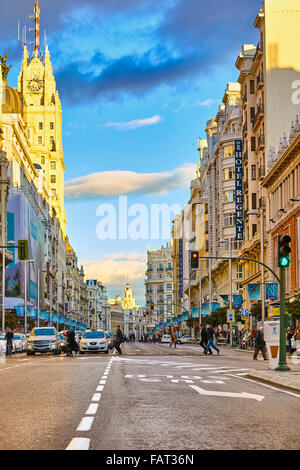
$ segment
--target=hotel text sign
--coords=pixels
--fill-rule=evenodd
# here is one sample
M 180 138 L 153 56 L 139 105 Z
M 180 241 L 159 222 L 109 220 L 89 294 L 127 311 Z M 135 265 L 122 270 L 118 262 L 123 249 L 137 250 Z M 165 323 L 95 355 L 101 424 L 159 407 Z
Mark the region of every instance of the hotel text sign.
M 243 240 L 243 232 L 244 228 L 243 217 L 243 170 L 242 149 L 243 145 L 241 140 L 235 140 L 235 195 L 236 217 L 236 235 L 235 239 L 240 241 Z

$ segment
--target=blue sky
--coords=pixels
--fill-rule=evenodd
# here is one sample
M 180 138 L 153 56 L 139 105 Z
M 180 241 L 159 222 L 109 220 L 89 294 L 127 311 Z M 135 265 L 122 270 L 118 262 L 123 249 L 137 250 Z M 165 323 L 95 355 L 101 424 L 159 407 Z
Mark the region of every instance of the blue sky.
M 67 229 L 70 240 L 89 277 L 97 277 L 106 283 L 111 297 L 122 291 L 127 275 L 134 288 L 138 302 L 143 304 L 145 260 L 147 245 L 157 249 L 167 240 L 99 240 L 95 231 L 100 218 L 95 214 L 99 205 L 109 203 L 118 208 L 118 194 L 128 194 L 128 204 L 143 204 L 149 209 L 151 204 L 184 204 L 189 199 L 189 181 L 195 170 L 197 159 L 197 139 L 204 136 L 205 122 L 216 114 L 218 105 L 222 100 L 227 82 L 236 80 L 238 75 L 234 63 L 243 43 L 256 43 L 258 39 L 253 23 L 261 4 L 261 0 L 210 0 L 101 0 L 40 0 L 41 14 L 41 30 L 46 29 L 51 58 L 63 107 L 63 143 L 65 164 Z M 17 20 L 29 26 L 28 16 L 33 10 L 33 0 L 12 0 L 2 7 L 0 37 L 2 54 L 11 49 L 8 62 L 14 64 L 8 81 L 16 86 L 20 65 L 21 48 L 17 41 Z

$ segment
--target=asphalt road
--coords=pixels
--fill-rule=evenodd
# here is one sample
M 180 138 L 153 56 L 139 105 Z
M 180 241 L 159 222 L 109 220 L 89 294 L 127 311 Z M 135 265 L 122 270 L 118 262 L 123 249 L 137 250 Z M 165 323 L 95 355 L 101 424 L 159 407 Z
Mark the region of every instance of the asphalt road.
M 220 356 L 204 356 L 199 345 L 179 345 L 175 350 L 167 345 L 136 344 L 123 345 L 123 355 L 88 355 L 73 357 L 44 355 L 31 357 L 17 355 L 0 365 L 0 391 L 1 403 L 0 426 L 1 430 L 0 449 L 32 449 L 53 450 L 74 449 L 133 450 L 278 449 L 300 449 L 300 426 L 299 417 L 300 395 L 253 381 L 246 378 L 247 371 L 254 367 L 264 369 L 268 366 L 261 358 L 254 363 L 250 355 L 222 349 Z

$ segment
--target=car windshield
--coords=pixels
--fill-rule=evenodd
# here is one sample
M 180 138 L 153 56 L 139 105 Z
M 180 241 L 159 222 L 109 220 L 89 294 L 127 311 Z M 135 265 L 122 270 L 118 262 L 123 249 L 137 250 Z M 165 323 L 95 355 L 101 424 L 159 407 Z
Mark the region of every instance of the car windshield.
M 97 331 L 93 332 L 87 332 L 83 335 L 85 339 L 86 338 L 104 338 L 104 333 L 101 331 Z
M 52 329 L 41 328 L 39 329 L 32 330 L 31 335 L 32 336 L 53 336 L 55 335 L 55 331 L 56 330 Z

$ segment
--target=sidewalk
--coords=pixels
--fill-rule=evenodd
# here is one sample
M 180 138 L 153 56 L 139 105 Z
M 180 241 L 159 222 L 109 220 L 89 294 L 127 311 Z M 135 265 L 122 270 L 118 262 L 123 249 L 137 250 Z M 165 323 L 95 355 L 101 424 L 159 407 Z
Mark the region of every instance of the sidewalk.
M 299 365 L 295 365 L 288 361 L 288 365 L 292 371 L 286 371 L 282 372 L 274 370 L 250 370 L 247 375 L 247 377 L 259 381 L 272 385 L 277 386 L 288 389 L 294 391 L 300 392 L 300 369 Z

